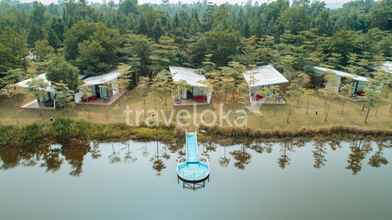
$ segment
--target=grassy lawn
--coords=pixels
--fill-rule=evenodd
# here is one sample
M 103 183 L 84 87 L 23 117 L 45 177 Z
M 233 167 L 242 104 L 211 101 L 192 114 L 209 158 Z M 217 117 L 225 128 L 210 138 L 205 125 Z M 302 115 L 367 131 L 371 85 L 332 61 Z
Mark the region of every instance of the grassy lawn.
M 251 112 L 247 112 L 246 116 L 247 122 L 247 127 L 255 129 L 272 129 L 295 130 L 303 128 L 322 128 L 334 126 L 346 126 L 363 127 L 375 129 L 392 129 L 392 113 L 390 110 L 390 104 L 385 100 L 372 110 L 370 114 L 368 124 L 363 123 L 366 112 L 361 110 L 363 103 L 349 101 L 337 98 L 326 101 L 326 100 L 315 95 L 308 97 L 302 97 L 297 100 L 288 100 L 288 105 L 266 105 L 261 107 L 259 112 L 255 113 Z M 189 110 L 192 116 L 196 115 L 196 123 L 199 123 L 200 113 L 204 110 L 219 112 L 221 102 L 213 98 L 212 105 L 197 108 L 195 113 L 192 107 L 173 107 L 172 99 L 168 97 L 165 101 L 158 98 L 152 94 L 146 94 L 145 89 L 137 88 L 127 93 L 111 106 L 107 107 L 102 106 L 78 105 L 71 109 L 51 111 L 49 110 L 25 110 L 18 107 L 34 98 L 26 94 L 20 94 L 12 98 L 0 97 L 0 124 L 28 124 L 33 122 L 49 120 L 52 117 L 68 117 L 76 119 L 81 119 L 97 123 L 127 123 L 125 110 L 129 107 L 133 112 L 145 110 L 160 110 L 169 118 L 171 112 L 177 113 L 181 110 Z M 246 105 L 235 104 L 223 105 L 224 112 L 246 109 Z M 213 117 L 208 113 L 205 118 L 207 122 L 211 122 Z M 134 124 L 135 114 L 132 113 L 130 119 L 131 124 Z M 149 114 L 145 114 L 142 120 L 146 119 Z M 194 119 L 188 119 L 187 121 L 194 123 Z M 228 126 L 226 123 L 222 126 Z M 230 119 L 234 119 L 233 115 Z

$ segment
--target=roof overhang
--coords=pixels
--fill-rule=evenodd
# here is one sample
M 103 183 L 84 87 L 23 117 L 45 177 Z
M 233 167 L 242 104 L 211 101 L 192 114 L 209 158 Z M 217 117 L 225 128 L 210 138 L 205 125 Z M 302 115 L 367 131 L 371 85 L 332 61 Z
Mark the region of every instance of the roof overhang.
M 190 68 L 182 67 L 170 66 L 169 69 L 172 76 L 174 82 L 184 82 L 189 85 L 193 87 L 201 87 L 205 88 L 209 87 L 203 82 L 207 82 L 207 78 L 204 76 L 198 73 L 199 70 Z
M 35 80 L 40 80 L 47 84 L 47 87 L 45 88 L 43 88 L 43 90 L 49 92 L 53 92 L 54 90 L 52 86 L 52 84 L 48 79 L 47 81 L 46 73 L 42 73 L 44 74 L 41 74 L 32 78 L 27 79 L 22 81 L 15 84 L 18 88 L 19 87 L 26 89 L 30 88 L 31 83 Z
M 357 76 L 359 75 L 352 74 L 345 72 L 322 67 L 315 67 L 313 68 L 325 74 L 328 73 L 332 73 L 336 75 L 341 77 L 353 79 L 353 80 L 363 82 L 367 82 L 369 81 L 368 78 L 361 76 Z
M 289 82 L 280 72 L 273 67 L 273 65 L 266 65 L 264 66 L 260 66 L 254 69 L 249 70 L 247 71 L 243 74 L 246 81 L 250 88 L 251 87 L 256 87 L 271 86 L 276 85 L 285 84 Z
M 121 75 L 119 71 L 116 70 L 102 75 L 88 77 L 84 79 L 83 80 L 84 83 L 83 86 L 91 86 L 104 84 L 118 79 L 120 76 Z

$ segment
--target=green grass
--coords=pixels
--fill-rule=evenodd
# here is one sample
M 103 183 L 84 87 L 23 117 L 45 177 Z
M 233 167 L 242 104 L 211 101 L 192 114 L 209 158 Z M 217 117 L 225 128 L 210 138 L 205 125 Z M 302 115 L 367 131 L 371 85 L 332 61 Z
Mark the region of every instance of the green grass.
M 362 110 L 362 103 L 349 101 L 337 98 L 328 100 L 329 106 L 329 111 L 323 98 L 314 95 L 309 98 L 303 97 L 299 99 L 299 103 L 295 100 L 288 100 L 289 105 L 268 105 L 262 106 L 259 113 L 250 113 L 246 116 L 248 121 L 247 127 L 252 129 L 269 130 L 298 130 L 303 128 L 310 129 L 315 129 L 344 126 L 345 127 L 358 127 L 372 129 L 377 129 L 392 130 L 392 112 L 390 112 L 390 104 L 385 100 L 372 110 L 367 124 L 364 123 L 365 114 Z M 79 120 L 84 120 L 92 123 L 103 124 L 122 124 L 126 123 L 126 117 L 125 110 L 127 105 L 132 111 L 153 109 L 162 110 L 169 118 L 169 113 L 173 110 L 177 112 L 182 109 L 188 109 L 193 114 L 192 107 L 172 107 L 172 101 L 169 97 L 166 104 L 161 100 L 152 94 L 145 94 L 145 90 L 138 88 L 125 95 L 110 107 L 78 105 L 71 109 L 51 111 L 45 110 L 25 110 L 18 107 L 34 98 L 26 94 L 20 94 L 14 97 L 9 98 L 5 97 L 0 97 L 0 124 L 7 125 L 23 125 L 30 124 L 34 122 L 43 122 L 48 121 L 52 118 L 69 118 Z M 208 109 L 218 112 L 220 103 L 217 99 L 213 99 L 213 104 L 209 106 L 199 107 L 195 114 L 199 117 L 201 111 Z M 235 104 L 224 105 L 224 111 L 245 109 L 245 105 Z M 192 124 L 188 126 L 192 128 L 198 125 Z M 325 118 L 328 110 L 328 119 Z

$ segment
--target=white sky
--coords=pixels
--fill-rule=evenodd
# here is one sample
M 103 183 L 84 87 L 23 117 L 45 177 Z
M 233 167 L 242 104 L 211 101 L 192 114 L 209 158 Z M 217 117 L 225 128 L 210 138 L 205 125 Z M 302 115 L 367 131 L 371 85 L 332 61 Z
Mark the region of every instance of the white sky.
M 213 2 L 214 2 L 218 4 L 227 3 L 225 2 L 232 3 L 242 3 L 250 1 L 248 0 L 207 0 Z M 341 5 L 344 3 L 351 1 L 352 0 L 324 0 L 327 4 L 336 5 Z M 179 2 L 186 3 L 202 1 L 204 0 L 169 0 L 170 3 L 177 3 Z M 142 4 L 145 3 L 160 3 L 163 1 L 161 0 L 138 0 L 138 2 Z M 38 1 L 42 2 L 46 4 L 48 4 L 58 1 L 56 0 L 40 0 Z M 105 1 L 108 2 L 111 0 L 87 0 L 90 2 L 101 2 Z M 260 2 L 265 2 L 272 1 L 274 0 L 253 0 L 253 2 L 259 1 Z M 20 0 L 23 2 L 31 2 L 35 0 L 33 0 Z M 116 2 L 119 0 L 113 0 Z
M 214 2 L 218 4 L 227 3 L 245 3 L 249 1 L 250 0 L 207 0 L 213 2 Z M 327 3 L 332 4 L 343 4 L 343 3 L 351 1 L 352 0 L 323 0 Z M 174 3 L 183 2 L 183 3 L 187 2 L 191 2 L 204 1 L 202 0 L 169 0 L 170 3 Z M 162 0 L 139 0 L 140 3 L 158 3 L 162 2 Z M 253 2 L 259 1 L 260 2 L 269 2 L 274 0 L 253 0 Z

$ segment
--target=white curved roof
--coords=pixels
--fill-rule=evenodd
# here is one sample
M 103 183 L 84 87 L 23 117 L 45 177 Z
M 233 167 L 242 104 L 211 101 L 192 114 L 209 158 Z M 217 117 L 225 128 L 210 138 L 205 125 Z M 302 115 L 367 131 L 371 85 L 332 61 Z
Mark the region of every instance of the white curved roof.
M 53 89 L 50 81 L 48 79 L 47 81 L 46 72 L 35 77 L 24 80 L 15 84 L 16 86 L 27 89 L 28 88 L 30 87 L 30 83 L 34 80 L 41 80 L 48 85 L 44 90 L 49 92 L 53 91 Z
M 368 79 L 366 77 L 360 76 L 337 70 L 329 69 L 330 68 L 318 67 L 314 67 L 315 69 L 324 73 L 326 73 L 330 72 L 335 74 L 335 75 L 343 77 L 352 79 L 357 81 L 368 82 Z
M 250 87 L 254 87 L 269 86 L 273 85 L 284 84 L 289 82 L 280 72 L 273 67 L 273 65 L 267 65 L 263 66 L 260 66 L 254 69 L 247 71 L 244 73 L 244 77 L 246 81 Z
M 90 86 L 103 84 L 107 83 L 111 81 L 117 80 L 120 76 L 120 75 L 119 71 L 115 70 L 115 71 L 110 72 L 106 74 L 95 76 L 88 77 L 83 80 L 84 83 L 83 86 Z
M 169 69 L 175 83 L 176 82 L 185 81 L 188 85 L 196 87 L 207 87 L 207 85 L 203 84 L 204 83 L 202 82 L 207 80 L 205 76 L 199 74 L 197 69 L 195 69 L 183 67 L 170 66 Z

